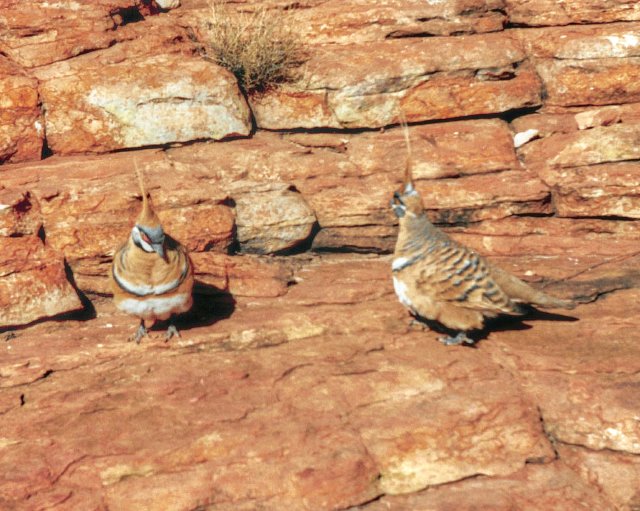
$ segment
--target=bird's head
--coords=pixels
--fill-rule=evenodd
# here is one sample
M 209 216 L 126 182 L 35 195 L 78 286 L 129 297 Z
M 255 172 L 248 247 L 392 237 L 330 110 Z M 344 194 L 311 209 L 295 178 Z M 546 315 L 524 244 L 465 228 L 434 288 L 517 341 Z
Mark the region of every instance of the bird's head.
M 142 199 L 142 209 L 131 232 L 131 236 L 134 244 L 143 250 L 148 253 L 157 253 L 161 258 L 166 260 L 166 256 L 164 248 L 165 240 L 165 235 L 159 218 L 155 212 L 151 204 L 151 197 L 146 191 L 142 174 L 138 168 L 137 163 L 134 158 L 134 164 L 139 183 Z
M 157 253 L 161 258 L 166 259 L 164 247 L 165 239 L 165 234 L 161 225 L 153 226 L 143 225 L 136 223 L 133 228 L 131 234 L 134 244 L 143 250 L 148 253 Z
M 421 196 L 415 188 L 412 181 L 410 180 L 404 183 L 400 190 L 395 191 L 390 202 L 391 207 L 396 216 L 401 219 L 407 217 L 416 217 L 420 215 L 424 212 L 424 208 Z

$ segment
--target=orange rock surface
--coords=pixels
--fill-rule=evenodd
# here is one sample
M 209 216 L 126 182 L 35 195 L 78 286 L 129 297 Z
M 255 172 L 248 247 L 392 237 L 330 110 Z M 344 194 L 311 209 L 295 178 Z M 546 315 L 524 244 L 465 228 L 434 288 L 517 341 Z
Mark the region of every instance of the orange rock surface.
M 208 0 L 161 3 L 143 0 L 0 1 L 0 510 L 263 510 L 360 511 L 539 510 L 637 510 L 640 505 L 640 377 L 640 88 L 640 9 L 632 0 L 381 0 L 227 1 L 230 10 L 253 11 L 263 6 L 301 36 L 307 60 L 294 82 L 246 97 L 231 74 L 202 56 L 211 9 Z M 388 201 L 402 181 L 407 158 L 400 108 L 409 121 L 413 174 L 431 219 L 452 236 L 538 288 L 578 303 L 570 313 L 540 312 L 491 324 L 475 348 L 442 346 L 436 332 L 414 325 L 393 291 L 390 267 L 397 226 Z M 115 311 L 106 282 L 113 253 L 128 235 L 141 204 L 134 166 L 140 167 L 164 228 L 191 252 L 196 278 L 194 309 L 176 321 L 182 336 L 163 343 L 161 326 L 139 345 L 127 342 L 138 321 Z

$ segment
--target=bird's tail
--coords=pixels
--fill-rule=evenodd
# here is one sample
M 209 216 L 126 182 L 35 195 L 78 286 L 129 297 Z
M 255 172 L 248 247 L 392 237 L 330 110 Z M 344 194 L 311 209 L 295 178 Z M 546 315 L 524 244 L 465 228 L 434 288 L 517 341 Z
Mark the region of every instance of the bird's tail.
M 496 267 L 491 267 L 491 274 L 495 281 L 500 287 L 512 300 L 526 303 L 543 308 L 551 308 L 574 309 L 576 304 L 571 300 L 565 300 L 547 294 L 534 288 L 520 279 Z

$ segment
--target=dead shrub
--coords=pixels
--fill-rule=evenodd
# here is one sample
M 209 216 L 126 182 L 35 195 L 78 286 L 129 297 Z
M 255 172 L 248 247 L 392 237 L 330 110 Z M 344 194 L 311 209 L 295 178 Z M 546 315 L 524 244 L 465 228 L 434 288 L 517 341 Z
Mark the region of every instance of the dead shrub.
M 297 70 L 305 59 L 300 40 L 291 30 L 282 18 L 286 12 L 269 10 L 261 6 L 250 12 L 232 10 L 218 0 L 210 4 L 211 15 L 205 23 L 205 29 L 208 35 L 208 45 L 205 49 L 206 55 L 211 59 L 234 74 L 246 95 L 265 92 L 279 84 L 295 80 L 298 76 Z

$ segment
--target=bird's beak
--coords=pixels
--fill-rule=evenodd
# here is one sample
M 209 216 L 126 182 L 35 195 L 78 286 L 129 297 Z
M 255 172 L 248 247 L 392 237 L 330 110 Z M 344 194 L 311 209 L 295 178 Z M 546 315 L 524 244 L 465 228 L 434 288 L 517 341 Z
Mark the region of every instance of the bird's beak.
M 154 243 L 151 245 L 153 249 L 162 259 L 166 261 L 166 255 L 164 249 L 164 244 L 162 243 Z

